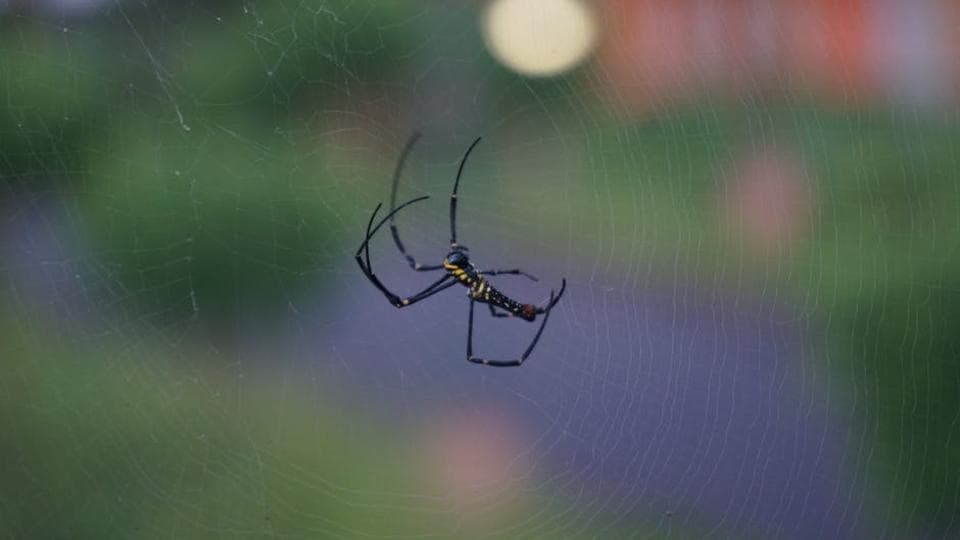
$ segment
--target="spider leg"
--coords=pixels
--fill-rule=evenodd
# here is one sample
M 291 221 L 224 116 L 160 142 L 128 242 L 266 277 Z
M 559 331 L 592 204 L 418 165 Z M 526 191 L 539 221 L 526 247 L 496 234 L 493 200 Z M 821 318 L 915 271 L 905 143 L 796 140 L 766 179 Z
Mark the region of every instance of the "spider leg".
M 475 300 L 471 298 L 470 303 L 468 326 L 467 359 L 469 362 L 497 367 L 513 367 L 522 365 L 534 348 L 539 340 L 545 327 L 556 298 L 553 291 L 551 291 L 549 300 L 547 305 L 549 306 L 544 312 L 544 317 L 533 339 L 521 356 L 513 360 L 491 360 L 473 356 L 472 351 L 473 317 Z
M 428 196 L 423 196 L 407 201 L 391 211 L 375 226 L 373 226 L 374 219 L 382 206 L 382 203 L 379 203 L 372 214 L 368 222 L 365 238 L 363 242 L 357 251 L 355 256 L 359 257 L 361 252 L 365 252 L 366 261 L 367 267 L 370 267 L 369 254 L 369 242 L 383 224 L 390 219 L 394 215 L 406 206 L 431 198 Z
M 448 274 L 443 276 L 423 290 L 416 294 L 402 299 L 384 286 L 377 276 L 370 270 L 364 266 L 358 255 L 357 260 L 364 274 L 378 290 L 382 292 L 391 304 L 398 308 L 406 307 L 429 297 L 455 285 L 460 282 Z
M 395 304 L 398 308 L 406 307 L 434 295 L 455 285 L 459 282 L 447 274 L 442 278 L 435 282 L 419 293 L 400 300 L 399 305 Z M 446 283 L 443 282 L 448 279 L 451 280 Z
M 491 315 L 496 318 L 506 318 L 513 317 L 512 313 L 506 312 L 498 312 L 495 308 L 493 304 L 487 304 Z
M 456 229 L 455 225 L 456 223 L 457 199 L 458 195 L 458 188 L 466 160 L 474 148 L 480 141 L 482 137 L 478 137 L 467 150 L 460 163 L 454 187 L 451 195 L 450 204 L 451 243 L 452 248 L 457 246 Z
M 493 269 L 495 270 L 483 270 L 478 273 L 488 275 L 520 275 L 532 280 L 533 281 L 538 281 L 538 278 L 519 269 L 515 269 L 503 270 Z
M 475 360 L 472 351 L 472 340 L 474 317 L 474 309 L 475 301 L 471 296 L 469 304 L 468 330 L 466 355 L 468 361 L 475 362 Z
M 413 147 L 420 137 L 420 132 L 415 132 L 410 138 L 403 149 L 398 163 L 394 171 L 390 201 L 390 210 L 393 211 L 396 207 L 396 198 L 399 179 L 406 161 Z M 410 267 L 416 271 L 432 271 L 442 269 L 443 265 L 424 265 L 417 263 L 413 256 L 408 254 L 403 243 L 400 238 L 395 222 L 395 215 L 391 215 L 389 221 L 390 230 L 395 244 L 400 252 L 406 259 Z
M 417 294 L 402 299 L 385 287 L 373 271 L 369 257 L 369 243 L 372 237 L 388 219 L 405 207 L 416 202 L 429 198 L 427 195 L 404 203 L 390 212 L 373 227 L 373 223 L 383 203 L 377 205 L 368 222 L 365 239 L 356 252 L 355 259 L 364 274 L 372 284 L 380 290 L 395 307 L 402 308 L 422 300 L 458 283 L 451 275 L 445 275 Z
M 565 292 L 566 282 L 565 278 L 564 278 L 559 292 L 555 297 L 552 290 L 551 295 L 546 305 L 536 308 L 536 313 L 539 314 L 549 313 L 549 312 L 560 299 Z

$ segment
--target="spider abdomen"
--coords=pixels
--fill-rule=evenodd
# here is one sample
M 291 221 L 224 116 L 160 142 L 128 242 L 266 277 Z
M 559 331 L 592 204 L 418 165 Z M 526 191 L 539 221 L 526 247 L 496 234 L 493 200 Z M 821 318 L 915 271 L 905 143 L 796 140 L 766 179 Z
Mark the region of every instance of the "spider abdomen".
M 522 304 L 510 298 L 491 285 L 485 279 L 479 278 L 473 282 L 471 289 L 471 296 L 474 300 L 490 304 L 500 308 L 516 316 L 528 321 L 533 321 L 537 315 L 535 307 L 531 304 Z

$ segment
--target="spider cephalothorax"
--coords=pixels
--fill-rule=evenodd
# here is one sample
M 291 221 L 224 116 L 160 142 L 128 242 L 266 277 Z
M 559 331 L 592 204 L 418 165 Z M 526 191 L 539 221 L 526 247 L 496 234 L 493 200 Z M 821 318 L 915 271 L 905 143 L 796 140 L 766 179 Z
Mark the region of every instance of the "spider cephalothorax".
M 446 257 L 443 264 L 448 270 L 452 270 L 456 268 L 463 268 L 472 266 L 470 263 L 469 259 L 462 247 L 450 252 Z
M 370 218 L 364 240 L 358 249 L 355 258 L 364 274 L 387 298 L 395 307 L 402 308 L 429 297 L 458 283 L 468 288 L 470 303 L 467 343 L 467 358 L 470 362 L 496 366 L 516 366 L 522 364 L 532 351 L 541 336 L 551 311 L 564 293 L 566 283 L 564 278 L 558 294 L 551 291 L 548 301 L 542 306 L 519 303 L 501 292 L 489 283 L 485 276 L 498 275 L 521 275 L 537 282 L 535 277 L 518 269 L 500 270 L 480 270 L 474 266 L 466 252 L 466 247 L 457 243 L 456 232 L 456 218 L 458 186 L 467 158 L 480 139 L 475 140 L 461 160 L 450 201 L 450 221 L 451 235 L 450 250 L 440 265 L 421 265 L 407 252 L 399 236 L 394 219 L 396 214 L 405 207 L 430 197 L 425 196 L 410 200 L 396 207 L 396 191 L 399 178 L 404 162 L 419 135 L 415 134 L 406 145 L 396 168 L 393 180 L 390 212 L 374 226 L 374 221 L 382 204 L 377 206 Z M 516 317 L 533 322 L 539 314 L 545 315 L 532 341 L 522 355 L 513 360 L 490 360 L 472 356 L 472 345 L 474 305 L 478 302 L 487 304 L 492 317 Z M 419 272 L 445 270 L 445 275 L 417 294 L 402 299 L 384 286 L 372 270 L 369 254 L 369 243 L 373 235 L 388 221 L 395 244 L 412 269 Z

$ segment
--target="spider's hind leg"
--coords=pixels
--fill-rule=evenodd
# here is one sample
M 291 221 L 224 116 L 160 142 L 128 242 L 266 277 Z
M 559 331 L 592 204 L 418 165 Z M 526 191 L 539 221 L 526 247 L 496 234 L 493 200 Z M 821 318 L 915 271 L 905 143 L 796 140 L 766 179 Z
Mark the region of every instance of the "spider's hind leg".
M 467 346 L 467 360 L 472 363 L 492 366 L 497 367 L 513 367 L 522 365 L 535 347 L 541 336 L 548 320 L 551 309 L 547 309 L 544 313 L 543 319 L 533 339 L 521 356 L 513 360 L 492 360 L 473 356 L 472 348 L 472 341 L 475 300 L 471 298 L 469 310 Z M 551 291 L 549 300 L 547 305 L 551 307 L 555 304 L 556 297 L 553 291 Z
M 553 291 L 551 291 L 550 298 L 545 306 L 536 308 L 536 313 L 539 314 L 549 313 L 549 312 L 557 303 L 563 295 L 565 291 L 566 285 L 566 281 L 563 277 L 561 287 L 558 293 L 554 297 Z
M 506 312 L 498 312 L 493 304 L 487 304 L 491 315 L 496 318 L 506 318 L 513 317 L 512 313 Z

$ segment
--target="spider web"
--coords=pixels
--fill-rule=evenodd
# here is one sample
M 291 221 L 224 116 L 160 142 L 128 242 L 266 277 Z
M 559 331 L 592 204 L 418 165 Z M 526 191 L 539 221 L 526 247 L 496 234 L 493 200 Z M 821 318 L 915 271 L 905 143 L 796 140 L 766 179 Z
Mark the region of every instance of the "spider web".
M 529 79 L 500 66 L 483 45 L 481 5 L 329 2 L 7 2 L 0 1 L 0 350 L 6 370 L 0 382 L 1 528 L 11 537 L 946 538 L 960 535 L 960 367 L 960 295 L 957 80 L 957 9 L 947 2 L 729 4 L 614 2 L 593 5 L 601 38 L 590 60 L 566 76 Z M 465 362 L 468 300 L 459 286 L 401 311 L 390 306 L 352 261 L 371 211 L 389 198 L 391 175 L 404 144 L 415 130 L 423 133 L 401 177 L 399 200 L 432 195 L 396 217 L 403 242 L 420 263 L 437 264 L 449 245 L 448 198 L 459 159 L 475 136 L 485 137 L 468 162 L 460 189 L 458 236 L 480 268 L 522 268 L 540 280 L 498 275 L 493 284 L 522 303 L 543 303 L 566 277 L 568 288 L 528 361 L 519 369 L 490 369 Z M 528 345 L 537 326 L 510 319 L 493 319 L 477 305 L 474 351 L 487 358 L 513 359 Z M 398 295 L 413 294 L 437 277 L 411 272 L 384 229 L 370 245 L 374 272 Z

